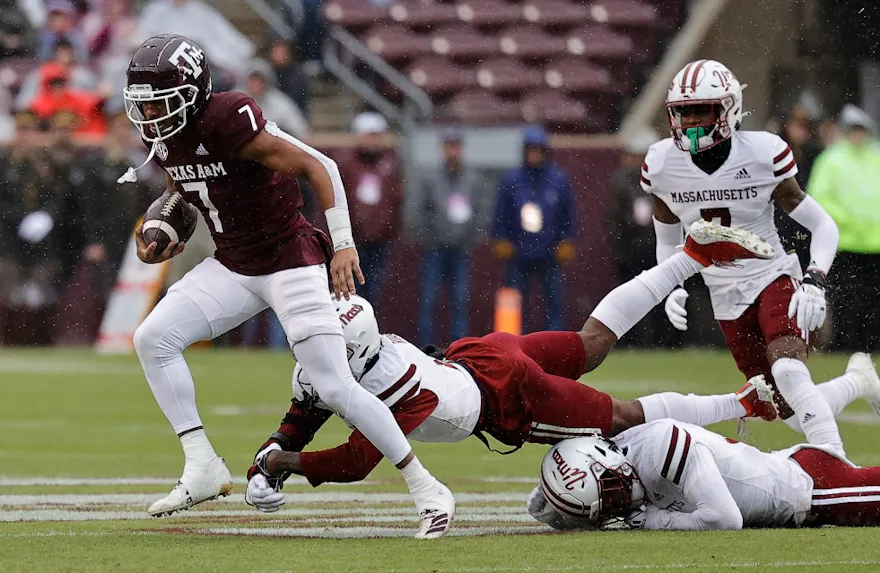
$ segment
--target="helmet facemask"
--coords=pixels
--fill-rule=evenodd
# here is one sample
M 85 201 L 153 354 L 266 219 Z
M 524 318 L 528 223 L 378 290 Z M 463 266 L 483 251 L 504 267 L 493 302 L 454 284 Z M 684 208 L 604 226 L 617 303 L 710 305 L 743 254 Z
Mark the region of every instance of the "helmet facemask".
M 187 123 L 188 109 L 193 107 L 197 102 L 198 88 L 190 84 L 165 89 L 155 90 L 148 84 L 133 84 L 123 90 L 126 114 L 128 118 L 139 130 L 144 140 L 154 143 L 168 139 L 183 130 Z M 157 104 L 162 107 L 158 117 L 148 118 L 145 112 L 145 104 Z
M 711 148 L 730 138 L 739 125 L 731 126 L 728 119 L 732 108 L 735 104 L 735 99 L 732 95 L 720 99 L 706 100 L 688 100 L 671 102 L 667 103 L 667 110 L 670 127 L 676 145 L 683 151 L 688 151 L 693 155 Z M 711 111 L 712 118 L 695 124 L 689 123 L 686 128 L 681 118 L 685 115 L 683 111 L 687 108 L 707 108 L 706 112 Z

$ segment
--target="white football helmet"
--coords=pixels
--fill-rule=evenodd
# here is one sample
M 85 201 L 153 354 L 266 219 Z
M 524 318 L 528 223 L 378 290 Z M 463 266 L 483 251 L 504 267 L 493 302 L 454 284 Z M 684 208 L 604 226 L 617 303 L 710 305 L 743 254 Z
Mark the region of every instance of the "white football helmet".
M 354 376 L 359 379 L 365 369 L 367 362 L 379 353 L 381 344 L 380 333 L 373 308 L 367 300 L 357 295 L 351 295 L 348 301 L 344 298 L 337 300 L 335 295 L 330 295 L 336 307 L 338 317 L 342 325 L 347 352 L 349 365 Z
M 688 63 L 676 74 L 667 92 L 666 104 L 672 137 L 679 148 L 693 154 L 710 148 L 730 138 L 735 130 L 739 129 L 744 115 L 743 109 L 742 92 L 747 84 L 741 84 L 730 70 L 718 61 L 702 59 Z M 681 111 L 684 106 L 711 106 L 715 116 L 714 120 L 702 125 L 682 127 Z
M 595 528 L 624 517 L 644 499 L 644 490 L 632 465 L 612 442 L 597 436 L 589 436 L 561 441 L 552 447 L 544 457 L 541 468 L 540 485 L 548 501 L 574 527 Z

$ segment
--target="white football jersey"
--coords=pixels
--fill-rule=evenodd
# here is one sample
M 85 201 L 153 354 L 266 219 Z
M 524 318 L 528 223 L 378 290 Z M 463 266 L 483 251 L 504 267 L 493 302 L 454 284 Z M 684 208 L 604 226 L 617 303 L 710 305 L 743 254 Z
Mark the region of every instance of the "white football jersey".
M 437 396 L 439 403 L 428 419 L 408 436 L 412 439 L 429 442 L 455 442 L 463 440 L 472 434 L 481 413 L 482 399 L 479 389 L 471 376 L 463 367 L 453 363 L 433 359 L 415 346 L 397 335 L 382 334 L 378 360 L 359 380 L 360 385 L 381 399 L 389 408 L 424 391 L 431 391 Z M 303 400 L 310 396 L 320 408 L 329 409 L 321 400 L 298 363 L 293 374 L 293 390 L 295 399 Z
M 653 529 L 709 529 L 685 514 L 692 514 L 701 503 L 712 509 L 725 508 L 725 500 L 732 498 L 741 515 L 744 527 L 777 527 L 802 523 L 811 507 L 813 481 L 800 466 L 789 458 L 796 449 L 772 453 L 765 453 L 749 445 L 731 440 L 698 426 L 665 419 L 634 427 L 618 435 L 614 440 L 634 466 L 652 505 L 661 511 L 647 512 L 645 527 Z M 724 485 L 713 484 L 711 479 L 719 473 Z M 730 496 L 723 492 L 725 484 Z
M 723 225 L 747 229 L 766 239 L 774 249 L 774 258 L 769 260 L 743 260 L 729 267 L 710 266 L 702 271 L 704 281 L 709 288 L 716 320 L 732 320 L 738 318 L 769 284 L 784 274 L 802 280 L 802 270 L 795 254 L 785 254 L 775 226 L 773 192 L 780 182 L 797 174 L 798 169 L 791 149 L 779 136 L 766 132 L 737 132 L 732 137 L 729 157 L 715 173 L 707 174 L 695 165 L 689 152 L 678 149 L 670 137 L 650 146 L 642 167 L 641 184 L 643 189 L 661 199 L 681 221 L 687 234 L 691 224 L 700 219 L 716 220 Z

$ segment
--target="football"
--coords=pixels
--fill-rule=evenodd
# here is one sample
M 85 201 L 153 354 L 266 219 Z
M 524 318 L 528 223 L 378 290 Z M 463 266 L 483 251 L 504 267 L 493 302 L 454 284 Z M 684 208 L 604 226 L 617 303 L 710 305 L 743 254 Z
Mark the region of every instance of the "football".
M 169 243 L 177 243 L 184 242 L 190 239 L 196 228 L 198 213 L 197 208 L 185 201 L 182 195 L 178 192 L 167 190 L 151 204 L 144 215 L 142 232 L 143 238 L 147 245 L 153 242 L 157 243 L 156 253 L 161 252 L 168 248 Z

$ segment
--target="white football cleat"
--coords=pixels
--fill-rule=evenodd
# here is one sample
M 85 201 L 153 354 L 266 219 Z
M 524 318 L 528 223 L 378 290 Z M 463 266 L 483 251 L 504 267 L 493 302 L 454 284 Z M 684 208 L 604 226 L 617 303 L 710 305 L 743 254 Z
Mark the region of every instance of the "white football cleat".
M 729 265 L 735 261 L 743 259 L 771 259 L 774 254 L 772 246 L 763 238 L 752 232 L 742 228 L 726 227 L 710 221 L 698 220 L 691 225 L 683 247 L 683 251 L 705 266 L 713 264 L 721 266 Z
M 455 500 L 449 488 L 435 479 L 435 485 L 430 488 L 428 494 L 415 497 L 416 506 L 419 513 L 420 527 L 419 531 L 414 537 L 418 539 L 435 539 L 444 535 L 451 526 L 455 511 Z
M 182 510 L 187 510 L 200 503 L 231 494 L 233 484 L 231 475 L 223 459 L 218 456 L 205 464 L 197 464 L 193 462 L 186 463 L 183 474 L 174 489 L 165 497 L 155 502 L 149 507 L 148 511 L 151 516 L 158 517 L 169 515 Z
M 847 364 L 846 373 L 856 373 L 860 375 L 860 382 L 858 397 L 863 399 L 869 402 L 876 413 L 880 416 L 880 379 L 873 363 L 870 355 L 866 353 L 858 352 L 852 355 Z

